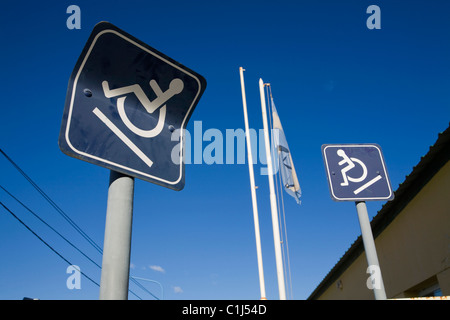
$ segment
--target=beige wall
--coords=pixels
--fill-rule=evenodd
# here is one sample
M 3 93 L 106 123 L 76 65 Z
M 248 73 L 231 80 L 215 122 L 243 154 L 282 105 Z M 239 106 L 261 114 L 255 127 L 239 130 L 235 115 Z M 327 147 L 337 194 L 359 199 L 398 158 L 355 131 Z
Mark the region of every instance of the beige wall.
M 407 291 L 412 288 L 419 290 L 422 282 L 424 286 L 437 280 L 444 296 L 450 294 L 450 161 L 428 182 L 416 196 L 375 240 L 379 260 L 387 296 L 389 298 L 409 297 L 417 291 Z M 374 299 L 373 292 L 367 288 L 366 283 L 369 276 L 366 272 L 367 264 L 365 253 L 362 253 L 348 269 L 339 278 L 342 284 L 342 289 L 338 288 L 335 281 L 318 299 Z

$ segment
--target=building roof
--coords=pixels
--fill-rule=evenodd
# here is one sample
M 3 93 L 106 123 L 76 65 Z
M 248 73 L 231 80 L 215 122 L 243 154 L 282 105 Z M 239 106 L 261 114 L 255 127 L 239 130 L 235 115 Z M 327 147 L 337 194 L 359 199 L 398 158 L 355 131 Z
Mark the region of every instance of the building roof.
M 430 147 L 428 152 L 413 169 L 412 171 L 399 186 L 395 192 L 395 196 L 394 200 L 386 202 L 371 222 L 372 231 L 375 239 L 381 233 L 432 178 L 450 159 L 450 125 L 447 129 L 439 134 L 435 144 Z M 312 300 L 316 299 L 326 291 L 328 287 L 334 283 L 342 274 L 359 256 L 364 250 L 364 248 L 361 236 L 359 236 L 336 264 L 325 277 L 322 281 L 310 295 L 307 300 Z

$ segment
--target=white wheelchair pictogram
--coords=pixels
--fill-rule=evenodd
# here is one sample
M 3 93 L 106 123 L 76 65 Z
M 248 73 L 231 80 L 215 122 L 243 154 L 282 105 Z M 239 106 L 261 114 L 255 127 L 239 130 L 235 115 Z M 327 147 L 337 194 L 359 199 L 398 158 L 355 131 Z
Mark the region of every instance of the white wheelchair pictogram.
M 339 160 L 338 165 L 341 166 L 347 164 L 341 171 L 343 182 L 339 184 L 342 186 L 349 186 L 349 182 L 356 183 L 363 182 L 367 178 L 368 172 L 367 168 L 363 161 L 357 158 L 347 156 L 344 150 L 338 148 L 337 155 L 344 159 L 340 161 Z M 366 189 L 373 184 L 379 180 L 383 178 L 378 174 L 377 176 L 366 183 L 352 192 L 355 194 L 357 194 Z M 356 167 L 357 163 L 362 169 L 362 176 L 355 178 L 350 176 L 346 173 Z
M 346 186 L 350 185 L 348 181 L 356 183 L 363 181 L 367 176 L 367 168 L 364 163 L 360 160 L 356 158 L 352 157 L 348 157 L 344 151 L 344 150 L 341 149 L 337 150 L 337 155 L 338 155 L 344 159 L 337 164 L 340 166 L 346 163 L 347 163 L 347 166 L 340 170 L 343 178 L 343 183 L 342 181 L 341 186 Z M 359 164 L 362 168 L 363 172 L 360 178 L 354 178 L 347 175 L 347 172 L 356 167 L 355 162 Z
M 160 134 L 164 127 L 166 114 L 166 102 L 174 96 L 182 92 L 185 83 L 180 79 L 176 78 L 171 81 L 167 90 L 163 92 L 156 81 L 152 79 L 149 83 L 150 86 L 157 96 L 153 101 L 150 101 L 139 84 L 135 84 L 115 89 L 110 89 L 108 81 L 102 81 L 102 87 L 106 98 L 118 97 L 117 102 L 117 106 L 119 115 L 124 124 L 136 135 L 146 138 L 151 138 Z M 126 94 L 134 93 L 147 112 L 152 114 L 159 109 L 159 115 L 157 123 L 153 129 L 145 130 L 139 128 L 132 123 L 125 112 L 125 104 Z M 154 164 L 152 161 L 102 112 L 96 107 L 92 112 L 120 139 L 145 163 L 150 167 Z
M 160 111 L 157 124 L 154 129 L 144 130 L 137 127 L 131 122 L 126 114 L 124 105 L 125 103 L 126 96 L 118 98 L 117 103 L 118 112 L 125 125 L 134 133 L 142 137 L 149 138 L 157 136 L 161 132 L 164 127 L 166 112 L 166 102 L 175 95 L 180 93 L 184 87 L 183 81 L 179 79 L 173 79 L 171 82 L 167 91 L 163 92 L 155 80 L 151 80 L 149 84 L 157 96 L 156 100 L 150 101 L 140 86 L 137 84 L 110 90 L 108 81 L 103 81 L 102 85 L 105 96 L 108 98 L 121 96 L 130 93 L 134 93 L 145 109 L 148 113 L 152 113 L 159 109 Z

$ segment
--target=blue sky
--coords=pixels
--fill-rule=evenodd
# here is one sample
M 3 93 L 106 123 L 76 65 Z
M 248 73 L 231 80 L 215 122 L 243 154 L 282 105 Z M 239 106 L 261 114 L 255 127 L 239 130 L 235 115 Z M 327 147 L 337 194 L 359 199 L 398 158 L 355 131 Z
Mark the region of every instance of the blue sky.
M 203 132 L 212 127 L 224 131 L 244 127 L 238 67 L 244 66 L 250 127 L 262 129 L 258 82 L 260 77 L 271 85 L 276 105 L 291 151 L 303 193 L 302 203 L 299 207 L 292 198 L 284 196 L 291 265 L 294 299 L 306 299 L 360 233 L 354 203 L 336 203 L 330 199 L 320 146 L 326 143 L 378 143 L 382 147 L 393 188 L 397 188 L 450 122 L 450 41 L 449 2 L 441 1 L 230 1 L 111 1 L 6 2 L 0 12 L 2 95 L 0 126 L 0 147 L 101 247 L 103 242 L 109 170 L 63 155 L 57 144 L 68 81 L 76 61 L 94 25 L 101 21 L 108 21 L 204 76 L 209 84 L 186 129 L 193 130 L 194 121 L 202 121 Z M 203 164 L 186 165 L 186 186 L 180 193 L 136 179 L 135 188 L 131 264 L 131 275 L 158 281 L 164 286 L 164 299 L 259 299 L 259 289 L 248 168 L 246 164 Z M 98 299 L 99 288 L 83 277 L 80 290 L 66 288 L 67 265 L 1 208 L 0 217 L 0 299 L 20 299 L 25 296 L 43 299 Z M 0 183 L 100 264 L 101 256 L 52 209 L 4 157 L 0 157 Z M 278 299 L 267 176 L 256 175 L 267 298 Z M 29 214 L 2 191 L 0 199 L 43 238 L 70 261 L 95 280 L 100 282 L 100 270 Z M 368 30 L 366 8 L 373 3 L 381 8 L 381 30 Z M 72 4 L 81 7 L 81 30 L 68 30 L 66 8 Z M 367 203 L 371 219 L 384 203 Z M 132 283 L 129 287 L 143 299 L 154 299 Z M 155 295 L 160 296 L 159 285 L 142 282 Z

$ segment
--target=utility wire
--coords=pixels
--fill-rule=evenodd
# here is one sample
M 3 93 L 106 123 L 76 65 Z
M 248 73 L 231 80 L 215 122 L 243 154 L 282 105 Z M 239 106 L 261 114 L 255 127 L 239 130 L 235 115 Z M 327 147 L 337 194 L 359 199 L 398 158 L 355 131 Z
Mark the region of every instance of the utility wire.
M 103 249 L 83 231 L 47 194 L 25 173 L 0 147 L 0 152 L 21 174 L 46 200 L 59 214 L 63 216 L 66 221 L 101 254 L 103 254 Z M 68 240 L 25 205 L 4 188 L 0 185 L 3 190 L 37 218 L 55 232 L 68 243 L 94 264 L 101 269 L 101 267 Z M 159 300 L 155 295 L 148 290 L 140 283 L 138 281 L 131 277 L 130 280 L 143 290 L 152 296 L 156 299 Z M 138 298 L 142 300 L 139 296 L 129 289 L 129 292 L 133 294 Z
M 159 298 L 145 288 L 145 286 L 144 286 L 139 282 L 134 278 L 136 277 L 130 277 L 131 282 L 132 281 L 141 288 L 141 289 L 145 291 L 151 295 L 157 300 L 161 300 Z
M 59 232 L 40 217 L 23 203 L 2 186 L 0 184 L 0 188 L 4 190 L 7 194 L 19 203 L 39 220 L 53 231 L 80 253 L 90 261 L 96 266 L 101 269 L 101 266 L 94 261 L 82 251 L 75 245 L 66 238 Z M 31 232 L 40 240 L 65 261 L 70 265 L 74 265 L 71 263 L 55 250 L 29 227 L 21 220 L 8 208 L 1 202 L 0 203 L 14 218 L 15 218 Z M 154 295 L 139 283 L 136 281 L 132 281 L 137 283 L 139 287 L 146 291 L 151 295 L 156 298 Z M 97 285 L 99 284 L 94 281 L 86 275 L 80 270 L 81 274 L 82 274 Z M 143 299 L 131 290 L 128 290 L 139 299 L 141 300 Z
M 0 188 L 12 198 L 21 205 L 34 216 L 44 224 L 58 235 L 71 246 L 75 249 L 95 265 L 101 269 L 101 266 L 94 261 L 82 251 L 75 245 L 49 224 L 37 214 L 33 211 L 17 198 L 13 195 L 5 188 L 1 185 L 0 184 Z
M 44 240 L 35 232 L 19 218 L 7 207 L 1 202 L 0 201 L 0 205 L 7 211 L 19 222 L 35 236 L 50 249 L 56 254 L 63 260 L 70 265 L 74 265 L 72 263 L 63 256 L 56 250 L 51 246 Z M 80 270 L 79 270 L 82 275 L 83 275 L 89 280 L 93 283 L 98 286 L 100 286 L 99 284 Z
M 22 175 L 44 198 L 71 226 L 79 233 L 100 253 L 102 253 L 102 248 L 84 232 L 59 206 L 39 187 L 20 167 L 0 148 L 0 153 L 4 155 L 5 157 Z

